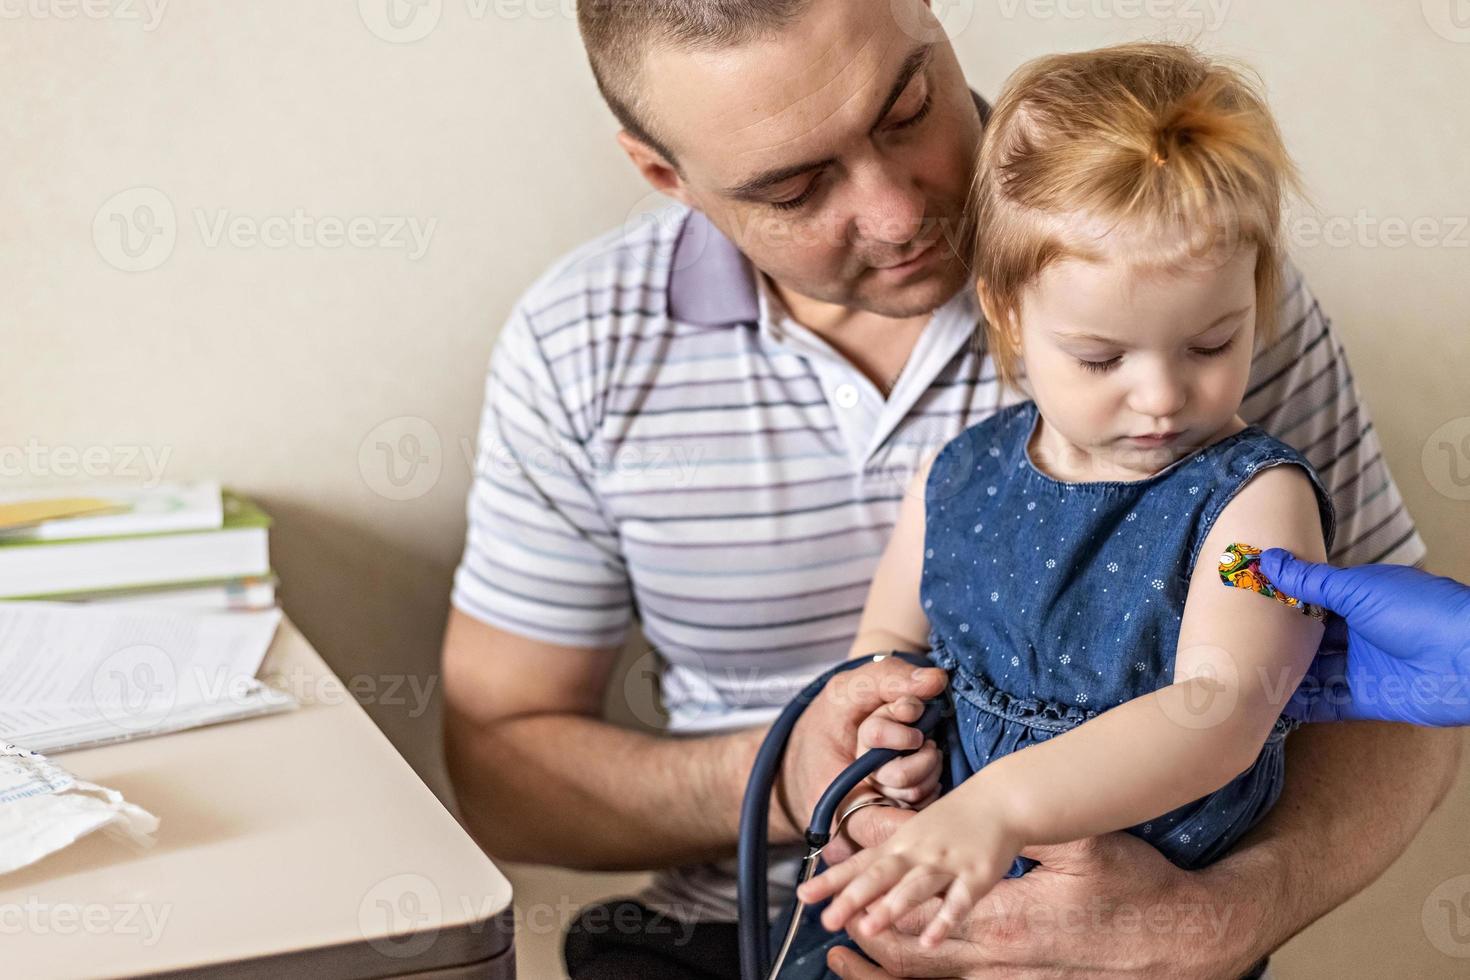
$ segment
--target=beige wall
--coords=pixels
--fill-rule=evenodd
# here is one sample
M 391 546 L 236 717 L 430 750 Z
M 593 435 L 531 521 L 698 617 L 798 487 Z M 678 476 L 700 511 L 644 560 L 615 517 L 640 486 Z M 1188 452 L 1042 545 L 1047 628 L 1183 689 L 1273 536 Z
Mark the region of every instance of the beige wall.
M 484 367 L 503 314 L 526 283 L 558 253 L 646 207 L 646 192 L 619 153 L 579 50 L 569 0 L 428 0 L 424 19 L 397 30 L 381 17 L 383 0 L 213 2 L 174 0 L 7 0 L 0 4 L 0 158 L 7 170 L 0 192 L 0 325 L 8 354 L 0 401 L 0 441 L 6 478 L 65 477 L 71 452 L 91 451 L 116 473 L 137 452 L 175 479 L 214 474 L 260 499 L 277 518 L 273 546 L 286 608 L 341 675 L 357 675 L 373 716 L 436 790 L 443 790 L 434 718 L 395 677 L 430 684 L 456 557 Z M 1440 569 L 1470 580 L 1470 505 L 1438 443 L 1470 437 L 1470 318 L 1463 299 L 1470 265 L 1470 116 L 1470 9 L 1463 0 L 992 0 L 948 2 L 948 17 L 974 86 L 993 95 L 1009 70 L 1029 55 L 1163 33 L 1248 59 L 1262 70 L 1319 208 L 1299 215 L 1297 254 L 1349 350 L 1391 463 Z M 1470 961 L 1447 957 L 1437 885 L 1470 872 L 1470 807 L 1462 783 L 1410 853 L 1376 886 L 1310 931 L 1281 958 L 1287 976 L 1464 976 Z M 116 215 L 173 231 L 133 256 L 123 250 Z M 360 244 L 332 245 L 334 229 L 277 227 L 295 214 L 355 225 Z M 405 486 L 391 480 L 379 443 L 427 460 Z M 1448 886 L 1470 928 L 1470 878 Z M 565 882 L 521 872 L 522 895 Z M 261 244 L 251 234 L 281 231 L 285 247 Z M 1415 219 L 1418 241 L 1394 245 Z

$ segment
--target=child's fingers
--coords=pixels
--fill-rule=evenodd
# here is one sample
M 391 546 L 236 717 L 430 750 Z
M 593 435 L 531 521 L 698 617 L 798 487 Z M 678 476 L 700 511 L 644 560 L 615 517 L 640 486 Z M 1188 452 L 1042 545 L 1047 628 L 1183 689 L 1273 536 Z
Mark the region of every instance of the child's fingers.
M 894 856 L 884 856 L 874 861 L 871 866 L 851 881 L 844 890 L 835 897 L 820 917 L 824 927 L 834 932 L 843 927 L 851 916 L 870 905 L 903 877 L 908 868 L 907 862 Z
M 974 907 L 977 896 L 961 879 L 956 879 L 950 886 L 939 909 L 932 920 L 927 924 L 920 937 L 921 945 L 932 948 L 944 940 L 956 925 L 964 920 Z
M 798 899 L 807 904 L 815 904 L 840 891 L 871 864 L 875 858 L 876 852 L 864 850 L 855 854 L 847 860 L 833 866 L 797 888 Z
M 933 740 L 928 740 L 921 749 L 909 755 L 892 760 L 878 769 L 872 777 L 876 783 L 888 788 L 903 788 L 924 785 L 941 770 L 941 756 Z
M 864 936 L 876 935 L 905 913 L 933 896 L 943 894 L 947 888 L 953 889 L 954 876 L 931 865 L 916 865 L 881 899 L 869 907 L 867 916 L 858 924 Z
M 933 772 L 923 785 L 904 787 L 891 787 L 880 782 L 876 786 L 885 798 L 898 802 L 910 807 L 917 808 L 919 803 L 937 795 L 940 784 L 940 776 L 939 772 Z
M 923 744 L 925 737 L 919 730 L 889 717 L 884 713 L 887 705 L 872 714 L 860 724 L 857 735 L 858 755 L 870 748 L 887 748 L 903 750 L 917 749 Z

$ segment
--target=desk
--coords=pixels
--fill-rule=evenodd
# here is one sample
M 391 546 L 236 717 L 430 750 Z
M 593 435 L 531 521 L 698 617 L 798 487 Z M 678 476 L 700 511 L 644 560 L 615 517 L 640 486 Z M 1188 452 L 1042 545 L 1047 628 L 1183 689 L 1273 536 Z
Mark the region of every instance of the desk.
M 6 978 L 154 976 L 220 978 L 414 978 L 498 980 L 514 977 L 512 887 L 402 759 L 293 625 L 283 620 L 261 672 L 303 702 L 299 710 L 131 742 L 59 754 L 56 760 L 81 778 L 114 788 L 161 819 L 156 846 L 145 850 L 100 833 L 0 879 L 0 971 Z

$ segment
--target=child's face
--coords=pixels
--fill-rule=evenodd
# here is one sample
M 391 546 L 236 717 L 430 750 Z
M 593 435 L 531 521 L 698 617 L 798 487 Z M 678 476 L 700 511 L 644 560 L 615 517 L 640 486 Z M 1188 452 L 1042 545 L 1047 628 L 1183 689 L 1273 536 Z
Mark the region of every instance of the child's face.
M 1248 382 L 1256 320 L 1255 246 L 1238 248 L 1229 259 L 1167 270 L 1143 269 L 1124 260 L 1091 261 L 1068 259 L 1052 264 L 1022 296 L 1019 324 L 1020 351 L 1032 392 L 1050 433 L 1047 449 L 1073 457 L 1057 467 L 1077 479 L 1145 477 L 1191 451 L 1210 444 L 1235 420 Z

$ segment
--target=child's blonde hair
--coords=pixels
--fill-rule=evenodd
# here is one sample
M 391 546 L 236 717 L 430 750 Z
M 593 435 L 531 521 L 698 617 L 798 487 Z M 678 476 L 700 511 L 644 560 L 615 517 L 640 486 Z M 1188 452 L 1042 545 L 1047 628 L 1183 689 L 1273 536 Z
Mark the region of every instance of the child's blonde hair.
M 1256 245 L 1257 339 L 1266 344 L 1274 333 L 1279 282 L 1281 212 L 1286 191 L 1297 186 L 1296 171 L 1259 88 L 1243 71 L 1208 59 L 1192 47 L 1167 43 L 1132 43 L 1085 52 L 1041 57 L 1022 66 L 1008 81 L 985 131 L 973 191 L 973 270 L 986 295 L 988 341 L 1002 381 L 1015 384 L 1019 363 L 1016 324 L 1022 293 L 1050 264 L 1064 258 L 1101 259 L 1097 234 L 1078 233 L 1076 217 L 1094 228 L 1140 233 L 1108 244 L 1107 253 L 1139 245 L 1135 260 L 1154 269 L 1176 267 L 1201 253 L 1228 258 L 1237 246 Z

